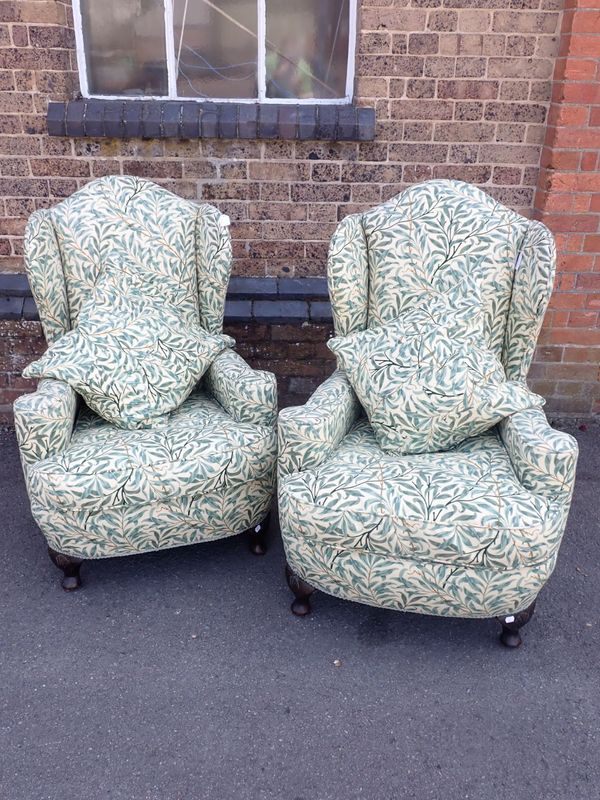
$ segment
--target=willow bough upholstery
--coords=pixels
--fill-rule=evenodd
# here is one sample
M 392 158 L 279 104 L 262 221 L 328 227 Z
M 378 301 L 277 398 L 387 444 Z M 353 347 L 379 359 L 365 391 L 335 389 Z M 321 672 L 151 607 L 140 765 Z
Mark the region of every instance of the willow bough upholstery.
M 199 386 L 181 406 L 146 430 L 121 430 L 85 408 L 72 388 L 60 380 L 42 380 L 35 393 L 18 398 L 14 407 L 17 436 L 32 512 L 51 548 L 67 555 L 88 559 L 149 551 L 234 535 L 254 526 L 266 516 L 273 497 L 276 459 L 276 384 L 272 373 L 252 370 L 238 354 L 227 350 L 215 359 Z M 123 261 L 177 282 L 182 289 L 179 310 L 187 318 L 213 333 L 221 333 L 225 298 L 231 266 L 231 243 L 228 228 L 220 224 L 220 214 L 212 205 L 195 205 L 148 181 L 132 177 L 109 176 L 94 181 L 52 209 L 35 212 L 28 222 L 25 240 L 26 266 L 48 344 L 75 326 L 84 300 L 91 294 L 103 263 Z
M 465 441 L 446 452 L 401 456 L 386 454 L 380 449 L 345 373 L 338 370 L 319 387 L 304 407 L 283 409 L 279 418 L 279 503 L 281 527 L 288 563 L 308 583 L 330 594 L 373 605 L 427 614 L 476 618 L 517 613 L 530 605 L 552 573 L 568 515 L 576 467 L 577 445 L 571 436 L 551 429 L 541 408 L 527 409 L 504 420 L 494 429 Z M 438 180 L 415 185 L 379 207 L 344 219 L 335 231 L 329 251 L 328 278 L 336 335 L 345 335 L 389 321 L 427 292 L 459 296 L 474 277 L 481 291 L 486 343 L 501 359 L 509 380 L 525 381 L 552 288 L 555 266 L 555 246 L 551 234 L 540 222 L 526 220 L 473 186 L 457 181 Z

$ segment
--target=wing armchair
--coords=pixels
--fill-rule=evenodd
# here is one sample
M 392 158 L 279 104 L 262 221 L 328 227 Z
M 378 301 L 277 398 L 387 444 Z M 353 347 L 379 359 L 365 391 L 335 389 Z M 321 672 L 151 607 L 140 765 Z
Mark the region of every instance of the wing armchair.
M 309 598 L 315 588 L 339 597 L 373 605 L 426 614 L 475 618 L 498 617 L 502 625 L 501 639 L 508 647 L 521 644 L 519 629 L 531 617 L 536 597 L 552 573 L 568 515 L 575 473 L 577 446 L 573 437 L 552 429 L 541 409 L 518 412 L 484 434 L 468 439 L 447 452 L 400 456 L 382 452 L 345 373 L 339 369 L 314 393 L 305 406 L 281 410 L 279 421 L 279 506 L 289 585 L 295 596 L 291 609 L 299 616 L 310 612 Z M 476 188 L 461 182 L 440 180 L 413 186 L 380 207 L 343 219 L 332 238 L 328 262 L 328 278 L 336 335 L 344 335 L 390 321 L 426 291 L 455 292 L 465 276 L 475 276 L 481 291 L 487 344 L 502 360 L 508 379 L 525 381 L 551 291 L 555 266 L 555 249 L 552 235 L 542 224 L 522 218 Z
M 252 369 L 232 350 L 220 354 L 187 400 L 151 428 L 139 430 L 121 430 L 90 411 L 67 383 L 56 380 L 41 380 L 36 392 L 18 398 L 14 407 L 17 438 L 33 516 L 47 539 L 51 559 L 64 573 L 63 588 L 74 589 L 80 585 L 79 570 L 82 560 L 144 552 L 210 540 L 250 531 L 253 552 L 264 552 L 263 534 L 273 494 L 276 460 L 276 386 L 273 374 Z M 161 275 L 174 276 L 185 289 L 184 314 L 212 333 L 221 333 L 225 298 L 231 266 L 231 245 L 227 219 L 209 204 L 197 206 L 148 181 L 132 177 L 109 176 L 94 181 L 52 209 L 34 212 L 27 226 L 25 248 L 27 270 L 46 338 L 49 344 L 76 325 L 82 304 L 91 291 L 105 256 L 126 258 Z

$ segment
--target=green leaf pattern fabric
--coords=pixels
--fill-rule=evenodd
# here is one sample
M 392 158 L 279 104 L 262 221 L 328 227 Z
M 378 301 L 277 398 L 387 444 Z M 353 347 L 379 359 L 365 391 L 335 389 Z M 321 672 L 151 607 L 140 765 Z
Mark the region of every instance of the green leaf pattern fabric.
M 36 392 L 18 397 L 14 404 L 14 419 L 21 460 L 24 467 L 60 452 L 66 448 L 71 438 L 79 404 L 78 396 L 72 387 L 62 381 L 49 379 L 40 381 Z
M 271 372 L 253 369 L 233 350 L 225 350 L 213 360 L 207 372 L 205 382 L 211 394 L 228 413 L 238 422 L 275 427 L 277 418 L 277 387 L 275 377 Z
M 203 391 L 198 389 L 179 408 L 165 416 L 151 429 L 127 430 L 116 428 L 88 409 L 81 411 L 69 446 L 65 450 L 31 465 L 27 474 L 33 515 L 53 547 L 62 552 L 86 558 L 111 556 L 175 546 L 240 533 L 258 522 L 266 515 L 273 496 L 276 454 L 276 434 L 273 427 L 239 423 Z
M 281 480 L 295 471 L 311 469 L 322 463 L 339 445 L 361 413 L 361 407 L 345 373 L 337 370 L 321 385 L 303 407 L 289 407 L 281 410 L 278 420 L 278 472 Z
M 49 343 L 74 326 L 85 301 L 93 291 L 101 268 L 108 262 L 136 265 L 144 272 L 154 272 L 157 282 L 164 278 L 177 282 L 181 291 L 178 309 L 187 319 L 200 324 L 211 333 L 221 332 L 226 290 L 231 268 L 231 242 L 228 230 L 219 211 L 208 204 L 196 205 L 147 180 L 129 176 L 107 176 L 93 181 L 53 208 L 37 211 L 29 219 L 25 234 L 25 255 L 30 283 L 47 339 Z
M 79 393 L 90 408 L 117 426 L 126 428 L 151 427 L 157 417 L 176 408 L 185 400 L 218 353 L 234 344 L 234 339 L 220 334 L 209 334 L 196 323 L 187 321 L 178 312 L 179 286 L 166 278 L 157 281 L 155 275 L 126 264 L 105 264 L 94 290 L 83 306 L 76 327 L 52 343 L 44 355 L 25 369 L 24 376 L 53 378 L 65 381 Z
M 532 603 L 552 573 L 569 511 L 578 449 L 573 437 L 552 429 L 539 407 L 517 412 L 489 430 L 441 452 L 407 455 L 387 454 L 379 445 L 345 374 L 340 370 L 317 390 L 306 406 L 281 412 L 279 426 L 279 502 L 281 527 L 287 559 L 294 570 L 311 585 L 333 595 L 373 605 L 444 616 L 481 617 L 515 613 Z M 539 223 L 526 220 L 469 185 L 456 181 L 432 181 L 411 187 L 385 204 L 340 224 L 329 251 L 328 274 L 337 336 L 379 326 L 420 305 L 446 296 L 457 308 L 476 295 L 482 319 L 483 343 L 500 360 L 509 380 L 524 381 L 552 288 L 555 256 L 551 234 Z M 365 243 L 361 259 L 355 257 L 362 236 Z
M 254 373 L 238 354 L 224 351 L 182 405 L 155 421 L 150 429 L 122 430 L 82 405 L 76 392 L 63 380 L 41 380 L 36 392 L 15 401 L 15 423 L 32 512 L 50 546 L 60 552 L 84 558 L 100 558 L 173 547 L 237 534 L 259 523 L 270 508 L 274 491 L 276 460 L 276 398 L 274 376 L 265 372 Z M 34 213 L 27 224 L 25 251 L 29 278 L 48 342 L 54 342 L 74 328 L 106 265 L 125 267 L 130 275 L 159 288 L 168 303 L 191 327 L 200 325 L 212 334 L 221 335 L 224 303 L 231 266 L 231 244 L 226 221 L 212 205 L 197 206 L 142 178 L 112 176 L 94 181 L 56 207 Z
M 544 403 L 543 398 L 533 394 L 522 383 L 505 380 L 505 373 L 498 357 L 481 343 L 481 315 L 475 288 L 471 299 L 441 295 L 428 295 L 426 300 L 402 311 L 396 319 L 384 325 L 330 340 L 327 345 L 337 356 L 339 364 L 346 372 L 368 416 L 380 447 L 387 452 L 402 454 L 433 452 L 447 449 L 465 439 L 483 432 L 508 415 Z

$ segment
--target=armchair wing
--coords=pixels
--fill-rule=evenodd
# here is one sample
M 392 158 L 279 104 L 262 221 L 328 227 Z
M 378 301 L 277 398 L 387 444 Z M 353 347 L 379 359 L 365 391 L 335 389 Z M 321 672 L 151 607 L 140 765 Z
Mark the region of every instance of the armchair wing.
M 277 389 L 275 376 L 270 372 L 252 369 L 239 354 L 229 350 L 220 354 L 210 366 L 206 376 L 206 387 L 214 399 L 238 422 L 274 427 L 277 416 Z
M 35 462 L 58 454 L 64 450 L 70 442 L 78 406 L 78 395 L 66 382 L 47 379 L 40 382 L 36 392 L 19 397 L 14 404 L 14 415 L 16 434 L 24 467 Z
M 286 408 L 280 411 L 278 429 L 278 444 L 279 454 L 278 467 L 280 476 L 317 467 L 339 444 L 349 431 L 361 412 L 361 406 L 344 372 L 337 370 L 315 391 L 304 406 Z

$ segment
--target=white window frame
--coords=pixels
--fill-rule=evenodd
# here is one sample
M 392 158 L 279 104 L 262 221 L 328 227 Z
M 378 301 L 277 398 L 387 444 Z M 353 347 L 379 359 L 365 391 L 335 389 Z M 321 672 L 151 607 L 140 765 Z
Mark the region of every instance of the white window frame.
M 178 96 L 176 88 L 177 76 L 173 21 L 173 0 L 163 0 L 165 28 L 165 46 L 168 80 L 168 95 L 116 95 L 92 94 L 89 90 L 80 0 L 73 0 L 73 10 L 77 59 L 81 93 L 84 98 L 115 100 L 167 100 L 228 103 L 311 105 L 319 104 L 330 105 L 342 105 L 352 103 L 354 92 L 357 9 L 357 0 L 349 0 L 349 33 L 345 96 L 341 98 L 270 98 L 266 96 L 266 0 L 257 0 L 257 37 L 258 59 L 257 66 L 258 94 L 256 98 L 198 98 L 187 96 Z

